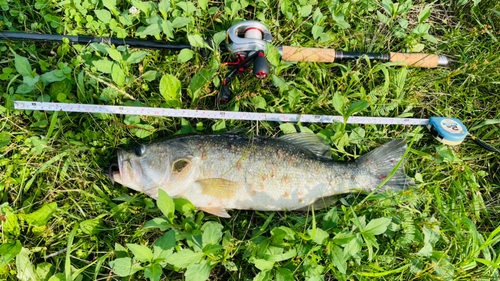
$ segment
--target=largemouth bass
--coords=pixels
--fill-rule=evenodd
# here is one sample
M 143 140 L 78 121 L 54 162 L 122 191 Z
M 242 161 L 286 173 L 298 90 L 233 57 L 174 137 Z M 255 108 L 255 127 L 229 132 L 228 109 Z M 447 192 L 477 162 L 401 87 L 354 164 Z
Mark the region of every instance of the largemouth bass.
M 321 138 L 311 133 L 296 133 L 277 138 L 235 135 L 185 136 L 161 142 L 140 146 L 133 150 L 118 150 L 118 170 L 112 173 L 113 180 L 132 189 L 143 192 L 157 200 L 159 188 L 163 190 L 172 197 L 188 199 L 198 209 L 222 217 L 231 217 L 226 211 L 236 209 L 274 211 L 307 209 L 311 204 L 316 208 L 327 205 L 330 197 L 339 194 L 360 191 L 371 192 L 384 180 L 402 158 L 407 147 L 406 142 L 402 140 L 395 140 L 387 143 L 352 162 L 336 162 L 331 159 L 331 147 Z M 403 171 L 402 164 L 395 174 L 379 191 L 390 189 L 397 191 L 406 189 L 410 183 Z

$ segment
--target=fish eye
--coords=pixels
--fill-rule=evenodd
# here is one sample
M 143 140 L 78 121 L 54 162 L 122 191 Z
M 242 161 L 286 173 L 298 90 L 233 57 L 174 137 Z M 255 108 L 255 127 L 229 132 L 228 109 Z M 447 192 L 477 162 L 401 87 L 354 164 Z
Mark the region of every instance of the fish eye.
M 142 145 L 140 146 L 138 146 L 135 150 L 135 155 L 139 157 L 140 157 L 145 153 L 146 147 L 147 146 Z

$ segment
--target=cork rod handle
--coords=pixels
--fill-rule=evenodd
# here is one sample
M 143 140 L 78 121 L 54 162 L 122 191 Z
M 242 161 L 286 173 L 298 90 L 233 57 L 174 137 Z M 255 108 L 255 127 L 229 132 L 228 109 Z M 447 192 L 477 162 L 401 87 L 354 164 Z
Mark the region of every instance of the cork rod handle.
M 309 48 L 305 48 L 288 46 L 282 46 L 282 60 L 287 61 L 294 61 L 317 62 L 325 62 L 330 63 L 334 62 L 336 53 L 334 49 Z
M 415 67 L 430 68 L 434 68 L 438 66 L 439 60 L 439 56 L 437 55 L 426 54 L 414 53 L 400 53 L 390 52 L 390 62 L 405 62 L 408 66 Z

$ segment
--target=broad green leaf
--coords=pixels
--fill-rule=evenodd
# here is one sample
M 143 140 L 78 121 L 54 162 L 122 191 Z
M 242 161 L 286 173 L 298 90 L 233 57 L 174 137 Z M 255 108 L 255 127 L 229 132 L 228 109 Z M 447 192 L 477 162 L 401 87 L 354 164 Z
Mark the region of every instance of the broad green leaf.
M 265 270 L 267 271 L 262 271 L 257 274 L 254 278 L 253 281 L 265 281 L 272 280 L 271 275 L 271 270 Z
M 212 127 L 212 131 L 215 132 L 220 133 L 224 133 L 226 130 L 226 123 L 224 119 L 220 120 L 218 120 Z
M 388 24 L 391 22 L 391 19 L 379 11 L 377 11 L 377 16 L 379 20 L 383 23 L 387 25 Z
M 173 27 L 171 22 L 167 20 L 164 20 L 161 25 L 163 31 L 167 36 L 169 38 L 174 38 L 173 31 Z
M 335 110 L 342 115 L 344 115 L 345 101 L 344 97 L 342 96 L 340 92 L 336 91 L 334 95 L 332 100 Z
M 345 258 L 354 256 L 360 251 L 363 244 L 363 242 L 360 234 L 358 233 L 346 246 L 344 249 L 344 252 L 343 257 Z
M 280 61 L 280 53 L 278 49 L 273 45 L 267 42 L 266 43 L 266 49 L 265 56 L 268 60 L 269 63 L 274 66 L 278 66 Z
M 418 21 L 419 23 L 423 23 L 428 17 L 429 19 L 430 13 L 431 15 L 430 9 L 430 5 L 426 5 L 424 9 L 421 11 L 420 12 L 418 16 Z
M 152 70 L 148 70 L 150 71 L 145 72 L 142 76 L 143 79 L 150 82 L 154 80 L 155 78 L 156 80 L 156 77 L 158 73 L 159 72 Z
M 108 25 L 111 19 L 111 15 L 109 11 L 101 9 L 102 10 L 95 10 L 95 13 L 98 19 L 104 23 Z
M 312 31 L 313 39 L 316 40 L 321 36 L 324 30 L 325 29 L 321 26 L 315 25 L 312 27 Z
M 375 219 L 370 221 L 363 230 L 364 233 L 369 233 L 373 235 L 378 235 L 382 234 L 387 230 L 387 226 L 391 223 L 392 219 L 391 218 L 387 218 L 383 217 L 385 218 L 381 218 Z
M 174 219 L 175 205 L 172 198 L 163 190 L 161 188 L 159 191 L 157 203 L 158 207 L 167 218 L 171 221 Z
M 25 94 L 29 93 L 33 91 L 33 87 L 28 85 L 29 84 L 24 83 L 22 84 L 16 89 L 16 93 L 19 94 Z
M 162 217 L 157 217 L 159 218 L 155 218 L 147 222 L 146 223 L 143 228 L 143 229 L 154 228 L 158 228 L 162 231 L 165 231 L 171 227 L 171 223 L 166 219 Z
M 26 222 L 33 225 L 38 226 L 42 226 L 46 224 L 50 218 L 55 212 L 57 209 L 57 203 L 53 202 L 54 203 L 47 204 L 42 206 L 41 208 L 34 212 L 26 216 Z
M 113 62 L 108 60 L 100 60 L 96 61 L 93 61 L 92 64 L 96 67 L 98 71 L 109 74 L 113 71 L 112 70 Z M 47 73 L 42 76 L 42 80 L 43 82 L 44 77 Z
M 280 254 L 273 255 L 269 254 L 264 255 L 264 258 L 269 261 L 274 261 L 276 262 L 290 259 L 296 256 L 297 252 L 297 250 L 295 249 L 290 249 L 288 252 Z
M 432 43 L 437 44 L 438 42 L 438 40 L 433 36 L 428 34 L 424 34 L 422 37 L 428 41 Z
M 107 52 L 113 60 L 117 62 L 121 62 L 123 59 L 122 55 L 121 54 L 118 50 L 108 47 L 106 49 Z
M 112 67 L 112 69 L 111 76 L 113 80 L 117 85 L 122 86 L 125 84 L 125 74 L 123 70 L 119 64 L 115 63 L 114 63 Z
M 222 238 L 222 230 L 223 226 L 221 224 L 214 222 L 209 221 L 203 225 L 202 230 L 203 231 L 202 238 L 203 248 L 207 245 L 219 245 Z
M 185 275 L 186 281 L 204 281 L 208 279 L 210 274 L 210 266 L 206 260 L 203 260 L 199 263 L 193 264 L 189 266 L 185 273 Z
M 144 37 L 145 36 L 158 36 L 162 30 L 160 27 L 160 25 L 156 23 L 154 23 L 147 27 L 146 29 L 142 31 L 140 35 Z
M 182 49 L 179 53 L 177 60 L 178 63 L 183 63 L 188 61 L 192 59 L 194 54 L 194 51 L 187 49 Z
M 149 262 L 153 260 L 153 254 L 151 250 L 146 246 L 137 244 L 127 243 L 126 245 L 128 249 L 132 250 L 131 251 L 134 255 L 134 259 L 143 262 Z
M 123 258 L 118 258 L 114 260 L 109 263 L 110 267 L 114 272 L 115 273 L 122 277 L 131 275 L 134 272 L 133 267 L 133 261 L 131 258 L 127 257 L 121 257 Z
M 286 83 L 284 79 L 278 76 L 273 74 L 272 77 L 272 81 L 274 86 L 278 87 L 280 92 L 285 91 L 289 89 L 289 85 Z
M 154 264 L 149 266 L 144 270 L 144 276 L 150 280 L 153 281 L 159 281 L 163 272 L 162 269 L 162 267 L 158 264 Z
M 183 17 L 176 17 L 172 22 L 173 29 L 174 28 L 179 28 L 183 27 L 187 25 L 191 22 L 191 18 Z M 201 36 L 197 35 L 194 36 L 199 36 L 199 39 L 197 37 L 196 40 L 197 40 L 201 39 Z M 188 39 L 189 39 L 191 43 L 191 41 L 188 35 Z M 204 47 L 202 46 L 195 46 L 198 47 Z M 194 46 L 196 45 L 191 44 Z
M 278 267 L 276 271 L 276 281 L 291 281 L 295 280 L 293 273 L 288 269 L 284 267 Z
M 308 17 L 312 12 L 312 5 L 307 5 L 302 7 L 301 7 L 299 12 L 301 17 Z
M 150 2 L 145 2 L 137 0 L 132 0 L 132 5 L 136 7 L 138 9 L 143 12 L 149 17 L 149 15 L 151 8 Z
M 207 9 L 208 4 L 208 0 L 198 0 L 198 4 L 203 11 L 206 11 Z
M 333 264 L 341 273 L 346 274 L 347 266 L 346 259 L 345 259 L 341 248 L 336 245 L 332 243 L 328 243 L 329 256 L 330 260 Z
M 160 94 L 164 97 L 166 101 L 176 100 L 176 101 L 180 100 L 181 94 L 181 82 L 174 76 L 170 74 L 166 74 L 161 78 L 160 83 Z
M 33 87 L 40 79 L 40 76 L 38 75 L 37 74 L 34 78 L 30 76 L 23 76 L 23 82 L 29 86 L 29 87 Z
M 336 226 L 338 221 L 337 208 L 333 206 L 323 218 L 322 221 L 322 227 L 327 230 Z
M 26 248 L 22 248 L 18 255 L 16 257 L 16 270 L 17 274 L 16 277 L 20 280 L 25 281 L 36 280 L 38 279 L 34 270 L 33 264 L 31 263 L 29 255 L 30 255 L 30 250 Z
M 167 13 L 170 7 L 170 1 L 168 0 L 163 0 L 159 3 L 158 8 L 164 19 L 167 19 Z
M 1 245 L 0 246 L 0 256 L 1 254 L 0 262 L 0 268 L 2 268 L 6 265 L 12 260 L 20 253 L 22 249 L 22 245 L 20 241 L 16 240 L 15 242 L 11 240 L 12 241 L 6 242 L 5 242 Z
M 103 0 L 103 5 L 111 11 L 117 12 L 115 11 L 117 11 L 116 6 L 116 0 Z
M 188 40 L 190 44 L 191 45 L 195 47 L 202 48 L 206 48 L 207 46 L 207 45 L 203 38 L 199 35 L 195 34 L 196 35 L 188 35 Z
M 17 215 L 18 214 L 8 212 L 5 216 L 6 221 L 3 224 L 3 229 L 6 233 L 16 237 L 20 235 L 20 228 L 19 221 Z
M 295 124 L 289 123 L 284 123 L 279 126 L 282 131 L 286 134 L 296 133 L 297 131 L 294 125 Z
M 151 125 L 147 124 L 137 124 L 136 126 L 142 129 L 131 129 L 131 133 L 132 132 L 139 138 L 144 138 L 148 137 L 154 133 L 156 128 Z
M 350 105 L 348 109 L 345 117 L 347 118 L 351 116 L 354 113 L 359 112 L 369 107 L 369 103 L 367 101 L 363 100 L 360 100 Z
M 4 131 L 0 132 L 0 148 L 7 146 L 10 142 L 11 136 L 8 132 Z M 1 265 L 0 267 L 1 269 Z
M 166 262 L 175 266 L 176 267 L 185 268 L 191 265 L 191 264 L 199 262 L 203 257 L 203 253 L 197 252 L 193 252 L 192 250 L 188 249 L 183 249 L 181 252 L 175 253 L 167 257 Z
M 252 101 L 257 108 L 259 108 L 266 109 L 267 107 L 266 101 L 263 97 L 259 96 L 254 96 L 256 97 L 252 97 Z
M 320 9 L 318 8 L 317 7 L 313 14 L 313 20 L 315 25 L 317 25 L 321 24 L 321 19 L 324 17 Z
M 213 38 L 214 44 L 215 46 L 219 46 L 225 39 L 227 34 L 226 35 L 226 31 L 221 31 L 217 33 L 215 33 Z
M 134 52 L 128 57 L 126 61 L 131 64 L 138 63 L 145 57 L 150 53 L 146 52 L 140 51 L 138 52 Z
M 263 259 L 259 259 L 252 256 L 251 258 L 250 256 L 249 262 L 254 264 L 257 268 L 263 271 L 270 270 L 272 269 L 275 263 L 276 262 L 270 261 L 268 261 Z
M 161 258 L 165 260 L 172 251 L 175 246 L 176 242 L 175 236 L 175 232 L 174 230 L 170 230 L 156 240 L 153 246 L 153 259 Z
M 42 75 L 41 80 L 43 82 L 47 84 L 48 83 L 56 82 L 65 80 L 66 78 L 66 76 L 62 70 L 55 70 L 51 71 Z
M 65 275 L 62 273 L 58 273 L 54 275 L 49 278 L 48 281 L 65 281 L 66 279 Z
M 293 110 L 298 102 L 299 102 L 301 94 L 296 88 L 292 88 L 288 93 L 288 100 L 290 108 Z
M 192 99 L 195 100 L 198 98 L 198 90 L 205 86 L 211 79 L 213 75 L 213 72 L 206 68 L 203 69 L 195 74 L 190 83 L 190 90 L 191 90 L 190 94 Z
M 194 211 L 196 210 L 196 209 L 192 203 L 188 200 L 183 198 L 176 198 L 174 199 L 175 207 L 176 211 L 181 213 L 186 216 L 192 216 Z
M 310 229 L 308 230 L 308 234 L 312 237 L 312 241 L 318 244 L 325 244 L 327 241 L 329 237 L 329 234 L 325 231 L 319 228 L 316 228 L 315 234 L 313 238 L 312 235 L 312 229 Z
M 23 76 L 27 76 L 31 77 L 32 75 L 32 69 L 27 58 L 15 54 L 15 67 L 18 73 L 22 75 Z
M 42 262 L 44 263 L 38 263 L 36 267 L 36 273 L 40 281 L 44 281 L 48 280 L 50 279 L 48 278 L 53 276 L 55 271 L 55 267 L 51 264 L 47 262 Z

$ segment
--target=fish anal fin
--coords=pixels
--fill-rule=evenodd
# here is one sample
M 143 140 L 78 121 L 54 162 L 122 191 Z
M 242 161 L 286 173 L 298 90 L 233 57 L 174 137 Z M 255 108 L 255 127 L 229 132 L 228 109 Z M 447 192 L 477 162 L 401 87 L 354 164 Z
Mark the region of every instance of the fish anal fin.
M 221 199 L 229 199 L 233 197 L 236 193 L 239 187 L 239 183 L 235 182 L 221 178 L 209 178 L 207 179 L 202 179 L 195 182 L 200 185 L 202 189 L 202 194 L 210 196 Z
M 207 213 L 209 213 L 219 217 L 228 218 L 232 217 L 227 213 L 227 212 L 225 208 L 221 207 L 199 207 L 196 209 L 198 209 Z

